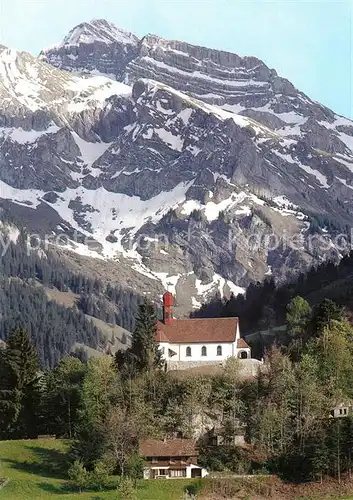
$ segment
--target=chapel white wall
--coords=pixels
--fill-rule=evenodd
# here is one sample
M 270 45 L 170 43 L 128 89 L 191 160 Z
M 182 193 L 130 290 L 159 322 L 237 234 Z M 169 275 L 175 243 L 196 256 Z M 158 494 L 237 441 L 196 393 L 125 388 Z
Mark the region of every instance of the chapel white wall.
M 164 348 L 163 359 L 175 361 L 221 361 L 229 357 L 237 355 L 238 350 L 235 342 L 231 343 L 205 343 L 175 344 L 163 342 L 159 344 L 160 348 Z M 168 353 L 169 349 L 177 353 L 175 356 L 169 358 Z M 202 356 L 202 347 L 206 346 L 207 356 Z M 217 355 L 217 347 L 222 346 L 222 355 Z M 191 347 L 191 356 L 187 356 L 186 353 L 187 347 Z

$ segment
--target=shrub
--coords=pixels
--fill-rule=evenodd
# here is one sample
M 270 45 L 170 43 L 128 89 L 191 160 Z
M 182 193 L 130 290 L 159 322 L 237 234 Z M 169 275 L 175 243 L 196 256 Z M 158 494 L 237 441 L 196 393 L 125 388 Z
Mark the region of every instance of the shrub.
M 68 473 L 69 478 L 72 485 L 79 490 L 80 494 L 83 489 L 88 487 L 90 480 L 89 473 L 80 461 L 76 460 L 70 467 Z
M 119 484 L 117 489 L 123 500 L 135 500 L 136 498 L 134 485 L 132 479 L 128 477 L 121 477 Z
M 95 463 L 93 471 L 90 474 L 90 483 L 94 488 L 103 489 L 107 488 L 109 481 L 109 476 L 112 472 L 112 468 L 104 461 L 100 460 Z
M 195 498 L 196 498 L 200 492 L 201 490 L 201 482 L 194 482 L 196 483 L 192 483 L 186 486 L 185 487 L 185 493 L 190 496 L 188 497 Z

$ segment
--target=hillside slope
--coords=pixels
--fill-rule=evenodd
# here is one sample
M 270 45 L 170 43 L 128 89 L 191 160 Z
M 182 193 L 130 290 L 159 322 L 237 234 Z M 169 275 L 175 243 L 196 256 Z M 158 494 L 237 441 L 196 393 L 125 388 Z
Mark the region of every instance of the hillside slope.
M 12 224 L 0 225 L 0 242 L 6 245 L 7 250 L 0 260 L 0 340 L 5 340 L 13 329 L 23 327 L 28 331 L 36 347 L 42 367 L 52 367 L 63 357 L 78 350 L 85 352 L 89 349 L 114 354 L 117 350 L 128 346 L 134 325 L 134 319 L 141 297 L 129 290 L 119 287 L 116 283 L 108 284 L 91 275 L 74 270 L 64 264 L 54 251 L 49 250 L 45 253 L 30 248 L 25 244 L 24 233 L 19 232 Z M 11 236 L 16 242 L 7 240 Z

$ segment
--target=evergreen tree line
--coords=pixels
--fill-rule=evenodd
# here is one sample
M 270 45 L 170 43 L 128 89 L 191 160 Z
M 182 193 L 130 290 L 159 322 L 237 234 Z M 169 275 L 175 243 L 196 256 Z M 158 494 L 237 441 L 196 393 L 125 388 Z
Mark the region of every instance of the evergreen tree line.
M 54 367 L 62 357 L 69 354 L 74 348 L 76 342 L 95 348 L 99 345 L 103 345 L 104 341 L 100 332 L 92 322 L 88 320 L 82 311 L 64 307 L 53 301 L 49 301 L 44 291 L 40 288 L 31 286 L 24 282 L 14 279 L 0 279 L 0 337 L 6 341 L 9 337 L 12 330 L 18 327 L 25 328 L 34 343 L 39 357 L 40 364 L 42 368 Z
M 218 295 L 208 303 L 202 305 L 199 311 L 193 313 L 192 317 L 224 317 L 239 316 L 241 323 L 242 332 L 246 334 L 257 331 L 267 330 L 279 325 L 284 325 L 286 316 L 286 306 L 293 297 L 300 296 L 306 298 L 311 305 L 319 304 L 324 298 L 328 298 L 345 307 L 349 314 L 353 311 L 353 251 L 341 259 L 340 263 L 326 262 L 312 268 L 307 272 L 299 274 L 295 280 L 284 283 L 276 284 L 273 278 L 268 278 L 262 283 L 258 282 L 250 284 L 245 295 L 231 296 L 229 300 L 223 299 Z M 259 347 L 259 353 L 263 352 L 264 345 Z
M 134 317 L 141 299 L 138 295 L 117 285 L 106 284 L 97 279 L 73 272 L 67 268 L 54 252 L 49 251 L 45 254 L 33 250 L 28 251 L 25 233 L 21 233 L 17 243 L 11 242 L 0 261 L 0 339 L 6 340 L 13 329 L 17 327 L 24 327 L 35 343 L 38 353 L 41 367 L 45 368 L 54 367 L 62 357 L 69 354 L 78 342 L 95 348 L 104 344 L 104 340 L 95 326 L 85 315 L 92 316 L 111 324 L 117 324 L 131 331 L 134 327 Z M 80 296 L 74 307 L 68 308 L 49 300 L 45 292 L 38 284 L 64 292 L 72 292 Z
M 83 297 L 78 303 L 86 315 L 93 311 L 95 317 L 121 326 L 127 329 L 133 329 L 133 324 L 138 304 L 141 300 L 139 296 L 130 290 L 126 290 L 118 285 L 107 284 L 98 279 L 79 273 L 73 272 L 64 265 L 63 261 L 59 259 L 53 251 L 47 251 L 45 255 L 40 252 L 28 250 L 27 242 L 25 233 L 21 233 L 17 243 L 10 242 L 7 250 L 0 260 L 0 276 L 7 277 L 17 277 L 23 280 L 35 279 L 45 286 L 64 292 L 70 291 Z M 113 313 L 109 301 L 115 305 Z
M 172 372 L 165 372 L 158 356 L 154 335 L 155 329 L 155 313 L 151 304 L 146 302 L 139 307 L 131 348 L 128 355 L 117 354 L 116 359 L 106 356 L 90 359 L 87 363 L 75 358 L 63 358 L 53 370 L 39 372 L 36 352 L 24 329 L 11 332 L 6 349 L 0 353 L 0 439 L 33 437 L 39 434 L 51 434 L 72 439 L 70 476 L 79 489 L 85 489 L 89 482 L 102 485 L 109 474 L 114 473 L 135 478 L 142 474 L 142 463 L 138 453 L 138 440 L 148 438 L 198 438 L 200 450 L 200 462 L 209 469 L 248 473 L 259 471 L 278 474 L 284 478 L 297 481 L 320 479 L 327 475 L 341 480 L 344 474 L 350 473 L 353 442 L 353 415 L 350 403 L 353 399 L 353 330 L 343 309 L 327 299 L 314 312 L 306 300 L 297 296 L 287 306 L 285 319 L 290 338 L 289 345 L 268 349 L 263 369 L 252 379 L 241 375 L 239 360 L 231 357 L 217 374 L 176 377 Z M 223 443 L 217 446 L 203 439 L 211 426 L 216 426 Z M 235 445 L 236 438 L 243 433 L 248 444 L 245 449 Z M 333 408 L 349 409 L 343 417 L 333 418 Z

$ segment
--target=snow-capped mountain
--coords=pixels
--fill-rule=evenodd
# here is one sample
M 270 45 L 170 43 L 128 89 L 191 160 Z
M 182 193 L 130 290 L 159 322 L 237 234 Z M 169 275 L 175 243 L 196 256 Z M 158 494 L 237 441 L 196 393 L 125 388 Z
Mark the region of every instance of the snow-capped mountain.
M 197 99 L 219 106 L 228 111 L 247 116 L 268 126 L 282 136 L 299 138 L 307 146 L 344 154 L 347 145 L 352 148 L 352 124 L 343 120 L 336 120 L 332 111 L 309 98 L 293 86 L 288 80 L 277 75 L 275 69 L 270 69 L 260 60 L 255 57 L 241 57 L 235 54 L 191 45 L 184 42 L 167 40 L 154 35 L 147 35 L 140 40 L 132 34 L 128 33 L 105 21 L 96 20 L 77 26 L 58 46 L 42 52 L 41 57 L 55 67 L 79 73 L 86 72 L 105 74 L 112 78 L 132 85 L 138 78 L 146 78 L 156 80 Z
M 66 245 L 79 253 L 113 261 L 122 282 L 158 296 L 166 287 L 176 293 L 181 312 L 196 307 L 213 292 L 237 293 L 254 280 L 261 280 L 270 273 L 281 279 L 313 262 L 341 253 L 332 237 L 353 223 L 353 123 L 310 99 L 257 59 L 194 46 L 149 35 L 141 39 L 105 21 L 93 21 L 75 27 L 61 43 L 45 51 L 37 58 L 1 47 L 0 52 L 0 200 L 2 205 L 31 230 L 57 234 L 65 231 L 71 241 Z M 303 245 L 287 245 L 282 240 L 303 237 Z M 307 243 L 307 236 L 315 231 L 319 237 Z M 278 238 L 276 246 L 267 243 Z

